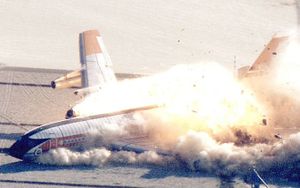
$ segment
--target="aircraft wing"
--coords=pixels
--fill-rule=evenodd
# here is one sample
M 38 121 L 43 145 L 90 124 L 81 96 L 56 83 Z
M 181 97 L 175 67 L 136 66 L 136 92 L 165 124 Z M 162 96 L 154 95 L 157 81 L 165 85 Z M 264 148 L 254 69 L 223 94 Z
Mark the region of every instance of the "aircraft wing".
M 290 37 L 288 36 L 274 36 L 266 46 L 264 49 L 253 64 L 252 66 L 248 66 L 242 67 L 238 70 L 238 76 L 241 80 L 241 78 L 257 76 L 261 76 L 267 74 L 268 70 L 274 65 L 275 65 L 278 60 L 278 57 L 283 50 L 287 45 L 289 41 Z

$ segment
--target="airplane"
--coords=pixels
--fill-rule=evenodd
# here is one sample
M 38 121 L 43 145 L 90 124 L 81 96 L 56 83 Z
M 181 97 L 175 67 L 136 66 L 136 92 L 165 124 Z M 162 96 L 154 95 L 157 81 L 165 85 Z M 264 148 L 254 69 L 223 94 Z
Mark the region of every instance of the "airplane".
M 160 105 L 155 104 L 123 109 L 117 111 L 89 116 L 84 117 L 77 114 L 72 108 L 67 111 L 65 120 L 44 124 L 26 133 L 17 140 L 9 149 L 9 155 L 25 161 L 36 161 L 37 158 L 50 150 L 63 147 L 75 150 L 82 148 L 89 140 L 88 132 L 92 129 L 102 131 L 107 124 L 116 124 L 128 121 L 134 121 L 133 113 L 158 108 Z M 81 70 L 77 70 L 67 74 L 51 82 L 51 87 L 56 88 L 81 87 L 81 89 L 76 90 L 74 94 L 79 94 L 85 97 L 92 93 L 100 90 L 107 84 L 112 84 L 118 82 L 112 69 L 112 64 L 109 56 L 107 52 L 102 38 L 97 30 L 89 30 L 79 34 L 80 54 Z M 139 153 L 152 150 L 162 155 L 168 155 L 177 156 L 173 153 L 159 148 L 153 144 L 148 144 L 144 139 L 140 139 L 134 143 L 131 141 L 136 139 L 134 137 L 129 139 L 121 139 L 106 146 L 113 150 L 124 150 Z M 287 39 L 275 37 L 270 42 L 259 57 L 255 62 L 252 67 L 243 68 L 239 70 L 240 74 L 246 77 L 260 71 L 262 66 L 266 64 L 279 52 L 276 51 L 278 44 Z M 143 137 L 143 135 L 136 135 L 137 139 Z
M 56 148 L 63 147 L 73 149 L 80 148 L 88 141 L 87 134 L 90 130 L 97 130 L 101 131 L 106 124 L 117 124 L 126 121 L 134 121 L 133 114 L 139 111 L 143 111 L 159 107 L 156 105 L 147 105 L 145 106 L 134 107 L 127 109 L 121 109 L 117 111 L 85 117 L 78 115 L 72 108 L 66 112 L 66 120 L 49 123 L 38 127 L 26 133 L 11 146 L 9 150 L 9 154 L 14 157 L 27 161 L 33 161 L 43 153 Z M 118 81 L 112 69 L 112 64 L 109 56 L 107 52 L 102 38 L 97 30 L 90 30 L 79 34 L 80 56 L 81 69 L 77 70 L 51 81 L 51 88 L 58 88 L 81 87 L 81 89 L 76 90 L 73 94 L 87 96 L 90 94 L 98 91 L 107 84 L 112 84 Z M 110 145 L 111 149 L 126 150 L 140 153 L 147 150 L 146 149 L 124 141 Z

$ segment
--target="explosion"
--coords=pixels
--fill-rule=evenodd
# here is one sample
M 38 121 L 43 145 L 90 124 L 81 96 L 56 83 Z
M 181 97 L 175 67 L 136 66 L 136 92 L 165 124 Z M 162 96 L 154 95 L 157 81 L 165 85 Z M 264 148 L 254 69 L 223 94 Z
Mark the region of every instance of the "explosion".
M 279 59 L 279 63 L 276 64 L 273 71 L 274 71 L 275 79 L 274 83 L 278 85 L 279 87 L 283 87 L 283 92 L 290 97 L 298 99 L 294 97 L 300 92 L 300 81 L 299 77 L 300 67 L 300 52 L 299 54 L 300 45 L 295 37 L 291 37 L 288 45 L 284 51 L 281 58 Z
M 123 80 L 114 85 L 108 85 L 101 91 L 90 95 L 79 104 L 74 107 L 82 115 L 89 115 L 150 105 L 156 105 L 160 107 L 149 111 L 137 112 L 134 116 L 137 121 L 134 125 L 130 124 L 119 126 L 116 131 L 116 139 L 123 135 L 131 135 L 133 129 L 136 134 L 147 135 L 152 143 L 158 147 L 175 155 L 187 164 L 190 169 L 207 171 L 222 176 L 244 175 L 248 173 L 249 168 L 256 167 L 259 171 L 267 173 L 271 170 L 285 178 L 300 179 L 299 175 L 295 174 L 299 169 L 299 161 L 300 135 L 297 130 L 300 119 L 298 114 L 300 107 L 298 96 L 300 85 L 298 77 L 299 71 L 298 63 L 299 57 L 299 43 L 290 43 L 283 55 L 276 63 L 274 67 L 269 69 L 268 74 L 261 77 L 250 78 L 242 81 L 237 80 L 230 72 L 218 64 L 212 62 L 189 65 L 178 65 L 163 73 L 132 80 Z M 175 158 L 168 156 L 161 156 L 154 152 L 138 154 L 124 151 L 114 152 L 104 148 L 92 149 L 83 153 L 60 149 L 52 151 L 41 158 L 41 162 L 46 163 L 66 165 L 78 164 L 95 165 L 99 166 L 109 162 L 136 163 L 147 163 L 163 165 L 172 162 L 176 163 Z M 292 133 L 287 131 L 280 132 L 288 127 L 293 128 Z M 105 137 L 105 134 L 99 133 L 95 137 Z M 276 139 L 275 134 L 280 138 L 279 133 L 283 135 L 283 139 Z M 268 126 L 263 122 L 264 118 L 268 118 Z M 282 166 L 286 166 L 287 170 L 282 170 Z
M 188 121 L 185 125 L 188 129 L 192 128 L 198 130 L 198 129 L 207 128 L 213 131 L 219 131 L 223 128 L 238 126 L 252 126 L 261 124 L 265 112 L 249 89 L 242 86 L 227 70 L 215 63 L 203 63 L 205 64 L 183 65 L 179 65 L 174 67 L 167 72 L 138 79 L 121 81 L 118 83 L 107 87 L 101 91 L 90 95 L 80 103 L 73 108 L 82 115 L 89 115 L 138 107 L 150 105 L 156 105 L 161 106 L 159 113 L 181 121 Z

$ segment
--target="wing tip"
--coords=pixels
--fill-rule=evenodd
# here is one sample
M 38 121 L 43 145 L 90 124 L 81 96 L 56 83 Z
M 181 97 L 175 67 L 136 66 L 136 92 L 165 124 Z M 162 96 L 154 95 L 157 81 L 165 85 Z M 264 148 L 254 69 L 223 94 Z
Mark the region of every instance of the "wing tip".
M 82 34 L 92 36 L 100 36 L 100 32 L 98 30 L 94 29 L 89 29 L 91 30 L 86 30 L 82 32 Z
M 280 31 L 282 32 L 278 32 L 273 35 L 272 38 L 276 39 L 277 38 L 292 38 L 296 36 L 297 34 L 297 32 L 295 31 Z

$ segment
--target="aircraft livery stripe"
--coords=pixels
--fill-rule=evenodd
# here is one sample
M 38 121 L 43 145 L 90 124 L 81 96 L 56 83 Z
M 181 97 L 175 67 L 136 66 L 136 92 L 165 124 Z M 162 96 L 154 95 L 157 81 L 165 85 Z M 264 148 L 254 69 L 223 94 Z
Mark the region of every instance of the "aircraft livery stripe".
M 128 109 L 120 111 L 109 113 L 102 114 L 84 117 L 81 117 L 70 119 L 57 122 L 51 123 L 38 127 L 35 129 L 25 134 L 25 135 L 29 137 L 34 134 L 43 130 L 49 129 L 60 125 L 76 123 L 76 122 L 80 122 L 84 121 L 97 119 L 102 118 L 109 117 L 126 114 L 132 113 L 134 112 L 148 110 L 160 107 L 161 106 L 155 105 L 151 105 L 149 106 L 142 107 L 136 108 Z

